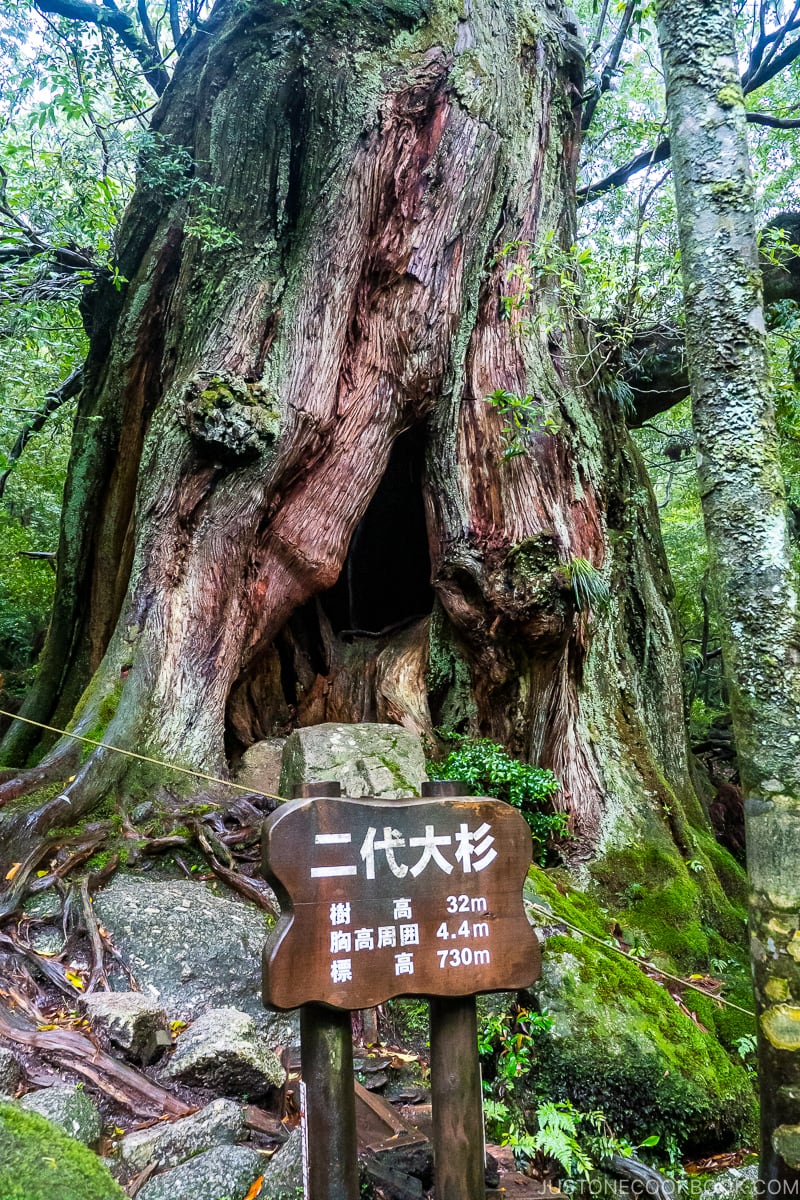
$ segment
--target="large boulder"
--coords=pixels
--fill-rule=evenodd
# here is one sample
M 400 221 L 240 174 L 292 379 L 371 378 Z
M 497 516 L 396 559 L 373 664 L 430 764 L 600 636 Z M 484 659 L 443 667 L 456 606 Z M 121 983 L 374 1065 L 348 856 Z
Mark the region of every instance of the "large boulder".
M 209 1009 L 179 1037 L 173 1057 L 165 1069 L 166 1075 L 183 1083 L 211 1088 L 225 1093 L 245 1096 L 259 1096 L 281 1085 L 285 1079 L 285 1072 L 278 1058 L 259 1036 L 253 1018 L 232 1008 Z
M 424 751 L 420 738 L 400 726 L 368 723 L 354 725 L 328 723 L 296 730 L 288 737 L 284 751 L 279 791 L 283 796 L 291 796 L 294 785 L 317 781 L 335 781 L 341 785 L 343 795 L 354 797 L 371 796 L 393 799 L 419 795 L 422 782 L 427 779 Z
M 138 1200 L 244 1200 L 255 1182 L 263 1173 L 265 1160 L 254 1150 L 240 1146 L 221 1146 L 202 1153 L 186 1162 L 149 1180 L 138 1194 Z M 273 1193 L 262 1192 L 258 1193 L 268 1200 Z
M 94 906 L 99 920 L 108 930 L 141 988 L 157 998 L 170 1016 L 190 1021 L 210 1007 L 230 1006 L 252 1015 L 263 1029 L 270 1028 L 272 1045 L 297 1043 L 296 1020 L 266 1014 L 261 1003 L 261 952 L 268 931 L 263 912 L 188 880 L 154 880 L 118 875 L 96 897 Z
M 150 1062 L 161 1046 L 170 1044 L 169 1028 L 166 1014 L 162 1005 L 151 996 L 138 992 L 96 992 L 81 998 L 78 1003 L 93 1029 L 102 1032 L 131 1058 L 144 1063 Z
M 125 1200 L 125 1195 L 105 1166 L 95 1154 L 36 1112 L 26 1111 L 19 1106 L 0 1102 L 0 1195 L 3 1200 L 86 1200 Z
M 520 1080 L 519 1089 L 528 1089 L 527 1105 L 534 1108 L 541 1099 L 570 1099 L 581 1111 L 602 1110 L 616 1133 L 635 1143 L 657 1133 L 664 1148 L 677 1145 L 685 1149 L 740 1145 L 753 1135 L 754 1092 L 746 1072 L 707 1030 L 687 1012 L 703 1001 L 713 1010 L 715 1002 L 685 990 L 680 1008 L 668 991 L 619 950 L 610 930 L 609 914 L 592 895 L 571 890 L 566 880 L 556 883 L 542 871 L 533 871 L 525 894 L 536 906 L 532 916 L 544 941 L 541 980 L 532 988 L 536 1006 L 547 1015 L 552 1028 L 536 1036 L 535 1064 L 528 1080 Z
M 58 1084 L 45 1089 L 27 1094 L 19 1103 L 23 1109 L 38 1113 L 60 1128 L 71 1137 L 87 1146 L 94 1147 L 98 1141 L 102 1130 L 102 1123 L 98 1109 L 94 1102 L 85 1092 L 82 1085 Z
M 244 1116 L 241 1107 L 227 1099 L 218 1099 L 198 1112 L 170 1123 L 162 1123 L 130 1133 L 122 1138 L 117 1148 L 118 1159 L 127 1171 L 138 1172 L 152 1164 L 160 1168 L 172 1167 L 212 1147 L 234 1143 L 245 1134 Z

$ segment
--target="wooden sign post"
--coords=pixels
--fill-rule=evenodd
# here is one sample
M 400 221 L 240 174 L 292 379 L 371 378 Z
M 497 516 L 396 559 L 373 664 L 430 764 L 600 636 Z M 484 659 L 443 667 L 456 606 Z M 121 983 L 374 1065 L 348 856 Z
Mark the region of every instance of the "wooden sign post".
M 282 914 L 264 949 L 263 999 L 266 1006 L 281 1010 L 301 1007 L 301 1061 L 307 1097 L 308 1200 L 358 1200 L 350 1010 L 373 1007 L 396 995 L 431 998 L 431 1057 L 436 1200 L 483 1200 L 482 1111 L 478 1065 L 475 994 L 528 987 L 539 975 L 539 948 L 522 906 L 522 887 L 531 859 L 531 832 L 519 812 L 496 799 L 456 795 L 462 785 L 447 782 L 426 784 L 424 797 L 398 801 L 340 798 L 338 784 L 307 784 L 303 796 L 281 806 L 266 822 L 263 839 L 264 872 L 279 897 Z

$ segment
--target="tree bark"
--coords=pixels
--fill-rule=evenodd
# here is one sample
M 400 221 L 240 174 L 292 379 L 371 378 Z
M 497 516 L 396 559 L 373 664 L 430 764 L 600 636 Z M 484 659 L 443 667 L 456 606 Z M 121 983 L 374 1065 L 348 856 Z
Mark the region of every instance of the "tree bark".
M 689 773 L 677 644 L 668 607 L 669 585 L 650 487 L 619 407 L 599 385 L 589 333 L 557 271 L 535 270 L 537 244 L 569 250 L 575 238 L 575 181 L 584 52 L 568 9 L 546 0 L 498 0 L 469 7 L 371 4 L 355 24 L 341 1 L 261 3 L 222 6 L 186 49 L 154 118 L 159 170 L 146 165 L 120 234 L 121 294 L 108 287 L 94 298 L 92 342 L 79 409 L 59 554 L 59 594 L 38 687 L 26 712 L 72 722 L 72 730 L 224 777 L 237 753 L 259 737 L 317 721 L 383 719 L 404 723 L 433 741 L 437 727 L 493 737 L 523 757 L 553 768 L 576 835 L 569 853 L 579 860 L 615 838 L 633 843 L 655 827 L 690 853 L 679 810 L 703 822 Z M 124 800 L 139 776 L 149 787 L 178 785 L 99 750 L 56 797 L 9 809 L 1 822 L 6 844 L 76 818 L 111 788 Z M 570 581 L 572 560 L 585 559 L 608 581 L 614 600 L 605 612 L 579 611 Z M 529 399 L 530 420 L 509 457 L 503 416 L 484 398 L 501 389 Z M 61 773 L 64 742 L 32 773 L 0 785 L 0 802 Z M 6 747 L 21 760 L 20 733 L 12 725 Z M 510 296 L 523 320 L 506 319 Z
M 738 78 L 730 4 L 722 0 L 662 0 L 658 6 L 659 33 L 665 69 L 686 301 L 687 343 L 703 512 L 722 629 L 723 649 L 745 804 L 748 867 L 751 889 L 750 927 L 755 991 L 759 1017 L 763 1180 L 795 1183 L 800 1176 L 800 955 L 800 676 L 796 580 L 792 564 L 770 385 L 742 92 Z

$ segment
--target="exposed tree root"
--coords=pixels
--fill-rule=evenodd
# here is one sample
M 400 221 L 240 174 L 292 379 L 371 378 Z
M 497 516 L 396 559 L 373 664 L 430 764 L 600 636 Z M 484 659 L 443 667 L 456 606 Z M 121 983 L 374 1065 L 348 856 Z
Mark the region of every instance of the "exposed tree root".
M 197 813 L 197 796 L 187 811 L 179 806 L 155 813 L 138 829 L 126 814 L 121 822 L 101 821 L 69 836 L 51 835 L 39 842 L 13 870 L 0 903 L 0 956 L 6 960 L 0 996 L 0 1039 L 33 1050 L 36 1057 L 82 1077 L 111 1101 L 141 1119 L 174 1119 L 191 1113 L 195 1108 L 101 1048 L 93 1037 L 73 1027 L 76 1000 L 108 984 L 108 967 L 112 959 L 127 972 L 131 989 L 138 984 L 105 930 L 98 924 L 91 901 L 92 894 L 109 880 L 121 862 L 172 854 L 179 848 L 206 861 L 214 875 L 263 911 L 277 911 L 265 881 L 255 878 L 262 814 L 249 797 L 237 801 L 228 812 Z M 35 917 L 22 911 L 25 900 L 49 888 L 62 900 L 60 916 Z M 62 925 L 65 943 L 59 954 L 40 953 L 31 934 L 40 925 Z M 279 1142 L 286 1138 L 278 1117 L 252 1107 L 248 1123 L 259 1133 Z M 27 1073 L 33 1084 L 52 1082 L 35 1064 Z M 99 852 L 109 856 L 95 872 L 86 871 L 86 862 Z
M 126 813 L 120 821 L 98 821 L 73 834 L 52 834 L 38 841 L 25 858 L 12 864 L 0 893 L 0 952 L 8 955 L 25 986 L 3 994 L 31 1018 L 30 997 L 38 994 L 31 971 L 64 996 L 72 1007 L 79 996 L 107 986 L 106 960 L 111 957 L 129 975 L 131 987 L 137 987 L 126 963 L 97 922 L 91 902 L 92 894 L 108 882 L 123 860 L 130 867 L 140 860 L 184 850 L 205 860 L 213 874 L 239 895 L 263 911 L 278 915 L 274 898 L 264 879 L 258 877 L 260 833 L 264 815 L 256 806 L 257 796 L 239 798 L 229 809 L 198 813 L 210 801 L 208 796 L 197 796 L 153 813 L 138 829 Z M 38 953 L 29 936 L 38 919 L 23 914 L 24 901 L 48 889 L 57 889 L 61 898 L 61 919 L 65 942 L 59 955 Z M 85 872 L 86 864 L 96 855 L 102 860 L 96 871 Z M 180 859 L 183 872 L 195 881 L 199 878 Z M 87 968 L 75 968 L 76 956 L 87 960 Z M 75 882 L 71 882 L 82 867 L 85 871 Z
M 181 1117 L 193 1112 L 194 1108 L 151 1081 L 139 1071 L 113 1058 L 98 1047 L 90 1037 L 70 1029 L 38 1030 L 31 1025 L 17 1013 L 12 1013 L 0 1003 L 0 1035 L 12 1042 L 38 1050 L 45 1058 L 84 1076 L 118 1102 L 140 1115 Z
M 265 911 L 272 913 L 276 917 L 280 914 L 264 883 L 260 885 L 254 880 L 236 870 L 232 856 L 223 842 L 215 838 L 208 828 L 198 821 L 193 821 L 190 825 L 201 851 L 216 875 L 230 887 Z M 228 861 L 228 866 L 222 863 L 218 855 L 219 850 L 223 852 Z
M 31 794 L 44 787 L 66 778 L 78 762 L 79 754 L 78 747 L 72 742 L 59 745 L 41 765 L 29 770 L 3 771 L 0 775 L 0 809 L 12 801 Z

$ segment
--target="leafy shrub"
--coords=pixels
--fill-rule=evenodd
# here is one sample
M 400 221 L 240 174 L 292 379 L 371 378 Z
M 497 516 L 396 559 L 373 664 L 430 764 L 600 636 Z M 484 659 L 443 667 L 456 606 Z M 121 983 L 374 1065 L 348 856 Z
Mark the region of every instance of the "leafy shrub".
M 491 796 L 506 802 L 520 810 L 530 826 L 535 844 L 534 857 L 541 865 L 546 861 L 548 848 L 567 833 L 566 814 L 553 812 L 552 798 L 559 788 L 559 782 L 550 770 L 526 764 L 514 758 L 500 745 L 488 739 L 472 739 L 461 737 L 456 739 L 456 746 L 443 761 L 429 763 L 428 768 L 431 779 L 464 781 L 474 794 Z

